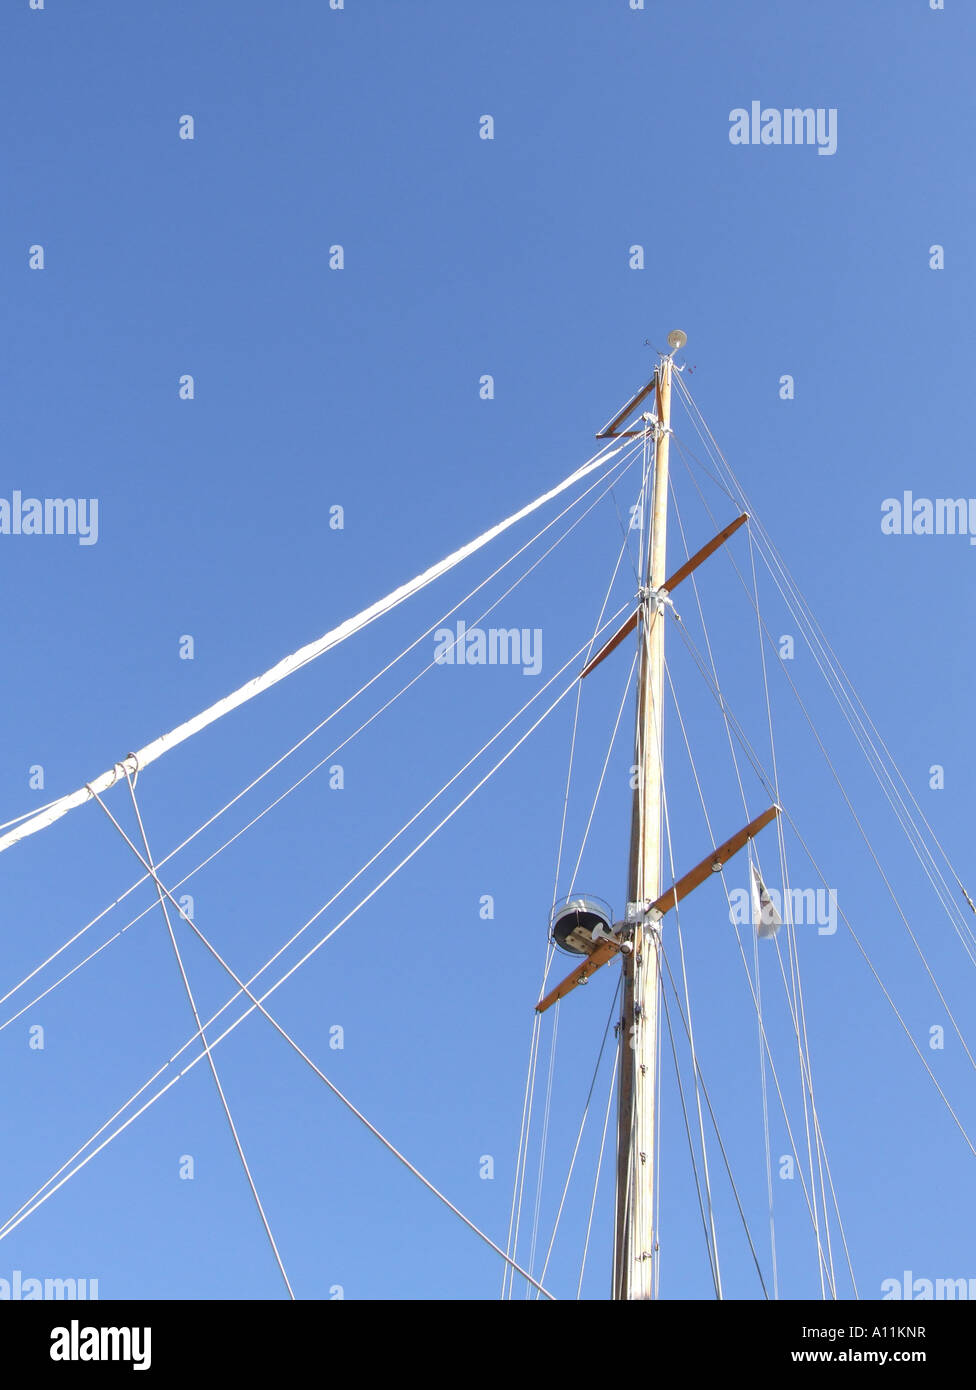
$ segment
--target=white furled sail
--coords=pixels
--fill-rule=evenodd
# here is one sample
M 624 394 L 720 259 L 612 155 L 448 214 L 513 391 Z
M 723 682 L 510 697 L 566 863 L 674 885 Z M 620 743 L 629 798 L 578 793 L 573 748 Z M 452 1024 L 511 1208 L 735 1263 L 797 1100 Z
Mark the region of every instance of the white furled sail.
M 540 508 L 610 460 L 626 446 L 625 441 L 593 456 L 556 486 L 422 573 L 281 661 L 267 671 L 168 733 L 161 736 L 75 792 L 60 798 L 0 836 L 0 852 L 53 823 L 69 811 L 111 787 L 127 770 L 136 773 L 171 749 L 361 630 L 449 571 L 508 529 Z

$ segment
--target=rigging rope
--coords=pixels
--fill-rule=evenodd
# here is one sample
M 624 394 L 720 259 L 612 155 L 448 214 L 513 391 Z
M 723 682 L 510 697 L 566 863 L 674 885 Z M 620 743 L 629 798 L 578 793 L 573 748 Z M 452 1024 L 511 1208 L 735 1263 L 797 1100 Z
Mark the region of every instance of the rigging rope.
M 948 885 L 871 737 L 873 733 L 890 765 L 906 792 L 971 911 L 976 914 L 976 906 L 919 804 L 811 608 L 768 533 L 755 513 L 744 491 L 684 383 L 679 381 L 693 426 L 709 452 L 710 447 L 698 422 L 703 426 L 714 449 L 738 493 L 740 503 L 750 511 L 758 539 L 769 550 L 768 556 L 760 545 L 760 554 L 790 611 L 800 626 L 809 649 L 906 835 L 920 861 L 924 852 L 947 891 Z M 955 900 L 948 904 L 935 889 L 958 935 L 961 927 L 976 946 L 976 936 Z M 892 790 L 904 813 L 903 820 L 887 787 Z M 774 564 L 783 582 L 773 570 Z
M 778 1299 L 778 1278 L 773 1201 L 772 1168 L 765 1057 L 762 1042 L 762 1015 L 758 947 L 758 936 L 754 934 L 753 943 L 759 1034 L 758 1038 L 764 1138 L 764 1149 L 766 1169 L 772 1270 L 773 1298 Z M 723 705 L 721 712 L 734 770 L 747 822 L 751 819 L 734 740 L 727 713 Z M 697 577 L 692 573 L 690 577 L 706 649 L 714 680 L 718 687 L 717 666 L 704 614 Z M 670 485 L 675 514 L 682 540 L 686 561 L 691 554 L 682 520 L 675 487 L 671 478 Z M 675 436 L 674 442 L 690 475 L 680 440 Z M 706 502 L 705 507 L 717 530 L 718 524 Z M 771 717 L 767 684 L 766 690 L 767 710 Z M 703 495 L 692 475 L 692 479 L 703 502 Z M 780 801 L 777 781 L 775 800 Z M 781 836 L 782 830 L 777 817 L 777 827 Z M 731 494 L 723 488 L 724 493 L 731 498 Z M 770 722 L 770 734 L 772 738 L 772 727 Z
M 588 1115 L 590 1103 L 597 1083 L 599 1072 L 620 990 L 622 979 L 618 975 L 618 983 L 611 1000 L 606 1023 L 592 1077 L 585 1101 L 574 1147 L 572 1153 L 566 1178 L 557 1210 L 549 1243 L 540 1276 L 540 1281 L 545 1279 L 572 1178 Z
M 209 1027 L 211 1023 L 243 993 L 254 1001 L 212 1041 L 211 1046 L 215 1047 L 228 1036 L 258 1008 L 270 1018 L 263 1006 L 264 1001 L 274 993 L 299 969 L 402 869 L 433 837 L 462 808 L 553 712 L 581 677 L 577 673 L 573 679 L 547 708 L 489 770 L 413 848 L 353 908 L 292 966 L 259 996 L 252 996 L 250 986 L 268 967 L 271 961 L 267 962 L 245 983 L 241 983 L 237 992 L 206 1021 L 203 1027 Z M 99 1135 L 160 1075 L 200 1034 L 192 1035 L 170 1059 L 116 1112 L 112 1119 L 108 1121 L 57 1170 L 0 1229 L 0 1240 L 44 1202 L 130 1124 L 202 1060 L 203 1052 L 198 1053 L 172 1078 L 161 1087 L 131 1116 L 94 1150 L 86 1156 L 72 1168 L 71 1165 Z M 302 1057 L 357 1116 L 404 1163 L 443 1201 L 449 1206 L 508 1262 L 514 1265 L 514 1261 L 466 1218 L 403 1157 L 350 1103 L 302 1052 Z M 578 661 L 580 656 L 589 644 L 583 644 L 550 680 L 548 686 L 570 665 Z M 327 903 L 308 921 L 282 950 L 292 943 L 319 916 L 326 910 Z M 517 1272 L 537 1286 L 535 1279 L 519 1266 L 515 1265 Z M 619 611 L 612 616 L 607 625 L 618 617 L 628 605 L 622 605 Z M 536 692 L 526 704 L 525 708 L 535 700 L 540 692 Z M 199 932 L 191 919 L 187 919 L 192 929 Z M 496 740 L 497 734 L 485 747 Z M 179 908 L 181 916 L 185 916 L 183 909 Z M 297 1050 L 297 1044 L 288 1039 Z M 225 968 L 230 973 L 230 967 L 225 964 Z M 272 960 L 282 953 L 278 951 Z M 172 897 L 170 891 L 166 890 L 168 896 Z M 274 1024 L 280 1030 L 280 1025 Z
M 821 1247 L 814 1207 L 803 1176 L 803 1170 L 790 1122 L 785 1100 L 773 1059 L 758 999 L 738 932 L 736 939 L 757 1017 L 757 1021 L 772 1073 L 792 1150 L 796 1161 L 802 1188 L 814 1230 L 821 1261 L 825 1259 Z M 697 767 L 669 669 L 666 664 L 669 685 L 684 743 L 709 835 L 714 844 L 714 836 Z M 708 679 L 703 660 L 691 644 L 683 623 L 675 611 L 675 618 L 682 636 L 698 657 L 700 672 Z M 732 920 L 731 899 L 723 870 L 719 874 Z M 724 698 L 716 687 L 715 693 L 721 709 L 727 708 Z M 729 717 L 735 728 L 736 722 L 730 710 Z M 753 753 L 754 767 L 759 765 Z
M 772 1177 L 772 1165 L 765 1054 L 762 1043 L 762 1012 L 758 946 L 758 934 L 753 935 L 754 961 L 759 1030 L 758 1041 L 763 1119 L 764 1145 L 768 1197 L 773 1299 L 778 1300 L 778 1277 Z M 738 786 L 747 823 L 751 818 L 734 740 L 727 713 L 723 705 L 721 713 Z M 705 619 L 701 596 L 696 577 L 693 573 L 690 577 L 713 679 L 718 686 L 717 666 Z M 690 558 L 690 552 L 672 480 L 672 495 L 686 560 Z M 675 442 L 680 454 L 684 454 L 681 443 L 675 436 Z M 767 713 L 769 713 L 768 685 L 766 686 Z M 717 528 L 717 524 L 706 503 L 706 509 Z M 780 801 L 777 781 L 775 800 Z M 693 477 L 700 497 L 704 498 Z M 777 817 L 777 829 L 782 833 Z M 684 459 L 686 470 L 690 472 Z
M 687 1016 L 686 1026 L 691 1052 L 707 1205 L 713 1269 L 717 1299 L 723 1299 L 722 1283 L 703 1118 L 698 1082 L 699 1070 L 691 1019 L 691 1009 L 679 904 L 676 898 L 673 907 L 678 941 Z M 661 783 L 663 815 L 672 884 L 677 881 L 670 818 L 669 804 L 663 775 Z M 661 711 L 652 709 L 655 737 L 659 747 L 663 744 Z M 653 934 L 659 958 L 663 956 L 663 933 L 659 931 Z M 664 992 L 659 969 L 659 997 L 663 997 Z M 649 646 L 649 631 L 645 623 L 645 643 Z
M 671 1048 L 675 1071 L 675 1075 L 695 1184 L 709 1264 L 717 1299 L 722 1297 L 720 1279 L 715 1263 L 712 1238 L 705 1206 L 699 1174 L 697 1154 L 694 1144 L 684 1091 L 666 991 L 662 990 L 661 995 Z
M 829 1270 L 830 1285 L 836 1299 L 836 1282 L 830 1225 L 824 1179 L 826 1156 L 821 1134 L 812 1077 L 812 1058 L 807 1029 L 798 944 L 793 917 L 793 902 L 789 879 L 782 819 L 777 817 L 777 842 L 780 855 L 786 935 L 791 963 L 791 978 L 795 980 L 791 1011 L 796 1029 L 800 1075 L 809 1155 L 811 1149 L 809 1124 L 806 1113 L 808 1094 L 812 1118 Z M 772 773 L 777 805 L 781 799 L 764 638 L 764 622 L 761 615 L 755 557 L 755 546 L 752 528 L 747 527 L 753 588 L 752 601 L 756 613 L 758 642 L 764 687 Z M 778 936 L 775 945 L 785 988 L 786 980 Z M 816 1190 L 812 1156 L 810 1156 L 811 1188 Z M 843 1226 L 838 1211 L 838 1220 L 843 1234 Z
M 355 700 L 511 563 L 605 480 L 601 477 L 535 535 L 376 674 L 265 769 L 158 862 L 157 868 L 161 868 Z M 177 882 L 180 887 L 231 845 L 344 748 L 437 664 L 433 659 L 378 708 L 348 736 Z M 1 1005 L 45 968 L 149 878 L 148 874 L 138 879 L 0 998 Z M 559 546 L 612 489 L 612 482 L 597 497 L 535 561 L 476 618 L 476 624 L 481 622 Z M 64 975 L 0 1025 L 1 1032 L 154 909 L 151 904 Z M 620 477 L 631 465 L 623 466 L 630 455 L 626 454 L 609 472 Z M 629 454 L 637 454 L 636 445 Z
M 587 1258 L 597 1195 L 603 1163 L 610 1117 L 612 1106 L 619 1059 L 619 1050 L 615 1050 L 613 1066 L 611 1072 L 606 1108 L 599 1152 L 581 1260 L 579 1280 L 577 1288 L 577 1302 L 581 1297 L 581 1293 Z
M 971 1152 L 976 1156 L 976 1145 L 957 1114 L 896 1005 L 862 942 L 854 929 L 846 912 L 838 903 L 837 910 L 840 917 L 882 992 L 891 1009 Z M 729 715 L 736 737 L 760 780 L 770 795 L 774 795 L 773 787 L 739 722 L 729 708 Z M 714 688 L 702 658 L 680 620 L 679 616 L 674 613 L 679 631 L 703 678 L 720 708 L 728 708 L 721 692 Z M 781 806 L 781 810 L 822 883 L 827 887 L 829 881 L 802 835 L 795 819 L 785 806 Z M 774 1077 L 775 1073 L 767 1042 L 767 1051 Z
M 823 1180 L 823 1168 L 827 1171 L 836 1215 L 854 1291 L 857 1297 L 857 1287 L 846 1239 L 846 1234 L 830 1173 L 829 1161 L 820 1128 L 813 1091 L 809 1043 L 806 1033 L 797 942 L 791 916 L 792 907 L 782 818 L 777 818 L 777 837 L 784 890 L 784 902 L 787 906 L 787 934 L 793 981 L 793 998 L 786 977 L 779 940 L 775 942 L 778 960 L 798 1046 L 808 1155 L 811 1151 L 805 1096 L 809 1090 L 818 1153 L 817 1161 L 820 1166 L 820 1192 L 826 1222 L 826 1196 Z M 773 779 L 769 789 L 777 803 L 781 802 L 772 723 L 772 717 L 763 633 L 775 648 L 772 636 L 761 615 L 754 561 L 753 529 L 749 526 L 750 556 L 752 560 L 753 590 L 751 594 L 731 552 L 729 558 L 757 617 L 773 769 Z M 721 695 L 716 668 L 697 585 L 692 578 L 715 690 Z M 719 700 L 747 818 L 749 813 L 731 733 L 728 711 L 723 697 Z M 770 1190 L 770 1221 L 773 1262 L 774 1290 L 777 1285 L 777 1278 L 771 1188 L 771 1157 L 769 1153 L 767 1132 L 767 1185 Z M 701 489 L 684 459 L 681 442 L 676 438 L 675 442 L 690 478 L 714 527 L 719 524 Z M 755 987 L 759 1019 L 761 1028 L 761 993 L 758 972 L 758 940 L 754 938 L 753 949 L 757 973 Z M 767 1112 L 766 1103 L 765 1056 L 760 1038 L 760 1055 L 765 1118 Z M 826 1223 L 826 1236 L 831 1272 L 833 1267 L 829 1222 Z M 758 847 L 753 846 L 751 851 L 759 862 Z M 814 1183 L 811 1154 L 811 1183 Z
M 134 778 L 127 770 L 126 777 L 134 812 L 145 850 L 144 858 L 101 798 L 95 794 L 100 806 L 126 842 L 151 873 L 184 988 L 207 1058 L 219 1098 L 248 1184 L 277 1265 L 291 1300 L 296 1299 L 247 1159 L 212 1053 L 173 929 L 166 900 L 168 895 L 156 873 L 146 831 L 136 795 Z
M 600 451 L 556 486 L 422 573 L 281 661 L 264 673 L 125 759 L 124 766 L 132 762 L 137 769 L 142 769 L 176 746 L 358 632 L 436 580 L 511 527 L 607 462 L 626 446 L 620 444 L 613 448 Z M 72 809 L 85 803 L 97 792 L 107 790 L 118 780 L 119 768 L 117 764 L 77 791 L 59 799 L 47 808 L 0 837 L 0 853 L 27 836 L 47 827 Z
M 568 893 L 572 894 L 579 869 L 588 839 L 596 809 L 605 779 L 606 773 L 616 740 L 623 712 L 632 683 L 639 654 L 636 650 L 626 680 L 616 719 L 612 729 L 609 744 L 587 822 L 584 831 L 577 860 L 571 878 Z M 546 1107 L 544 1118 L 544 1136 L 548 1131 L 549 1112 L 559 1012 L 557 1003 L 556 1017 L 551 1041 L 550 1070 L 547 1088 Z M 544 1138 L 543 1143 L 543 1153 L 540 1157 L 540 1168 L 537 1188 L 535 1217 L 532 1236 L 530 1268 L 534 1261 L 534 1256 L 541 1198 L 542 1180 L 544 1168 Z M 570 1167 L 570 1172 L 560 1205 L 545 1262 L 540 1277 L 544 1279 L 564 1202 L 582 1132 L 582 1123 Z M 561 832 L 560 843 L 560 854 L 557 863 L 557 883 L 561 857 L 563 837 Z M 611 1017 L 619 990 L 619 984 L 611 1007 Z M 565 830 L 566 806 L 564 803 L 563 822 L 563 833 Z M 575 748 L 576 729 L 574 724 L 572 748 Z M 569 782 L 567 778 L 566 796 L 568 801 Z M 614 578 L 619 567 L 620 556 L 614 572 Z M 548 962 L 552 960 L 552 951 L 548 955 Z M 572 751 L 571 749 L 570 770 L 572 766 Z M 586 1111 L 584 1110 L 583 1124 L 585 1123 Z M 601 616 L 606 606 L 606 598 Z M 590 652 L 595 641 L 591 643 Z M 604 1033 L 604 1044 L 607 1037 Z M 609 598 L 610 588 L 606 596 Z M 579 707 L 577 700 L 577 715 Z M 543 980 L 543 990 L 546 985 Z M 601 1044 L 601 1057 L 603 1048 Z M 590 1094 L 592 1096 L 592 1084 Z M 611 578 L 611 589 L 613 583 Z M 593 1084 L 596 1079 L 595 1074 Z
M 973 903 L 949 858 L 923 814 L 903 775 L 895 762 L 841 664 L 826 639 L 818 637 L 823 631 L 809 606 L 789 572 L 770 537 L 756 517 L 747 497 L 716 443 L 715 448 L 739 494 L 740 501 L 753 515 L 750 531 L 754 530 L 757 542 L 762 541 L 769 549 L 772 561 L 759 544 L 760 555 L 788 608 L 800 626 L 812 655 L 844 716 L 913 850 L 970 960 L 976 963 L 976 958 L 963 934 L 976 944 L 976 937 L 955 901 L 944 896 L 923 857 L 923 852 L 947 893 L 948 886 L 931 852 L 897 788 L 852 700 L 851 694 L 863 712 L 868 724 L 884 750 L 890 764 L 912 801 L 937 849 L 971 908 Z M 866 834 L 856 814 L 809 713 L 793 681 L 780 656 L 772 635 L 761 618 L 756 604 L 758 617 L 768 641 L 776 653 L 780 666 L 815 737 L 827 764 L 845 799 L 857 826 L 878 868 L 932 984 L 943 1004 L 964 1049 L 972 1062 L 972 1056 L 913 932 Z M 886 1000 L 933 1083 L 941 1099 L 970 1149 L 974 1150 L 973 1142 L 912 1035 L 860 939 L 855 933 L 845 912 L 841 910 L 840 915 L 846 927 L 879 986 Z M 837 1206 L 837 1199 L 826 1151 L 822 1149 L 824 1165 L 835 1209 L 856 1297 L 856 1286 L 844 1229 Z M 813 866 L 826 886 L 826 878 L 799 832 L 793 819 L 788 816 L 789 821 Z M 798 1010 L 795 1001 L 791 1006 L 801 1052 L 808 1049 L 799 1038 Z M 746 594 L 750 598 L 748 586 L 731 556 L 733 566 Z M 704 425 L 703 417 L 682 383 L 689 404 Z M 814 1129 L 822 1145 L 822 1139 L 816 1114 L 814 1110 Z M 737 733 L 752 757 L 740 728 Z M 715 692 L 721 708 L 725 707 L 720 692 Z M 691 416 L 695 429 L 704 440 L 695 418 Z M 773 561 L 783 577 L 782 583 L 773 568 Z M 826 1197 L 821 1174 L 821 1191 L 826 1205 Z M 705 675 L 704 667 L 698 657 L 700 672 Z M 757 772 L 767 782 L 756 761 Z M 714 437 L 705 425 L 713 445 Z M 802 1020 L 802 1002 L 800 1002 L 799 1013 Z M 798 610 L 797 604 L 802 605 L 803 612 Z M 802 986 L 798 994 L 802 1000 Z M 781 856 L 786 853 L 781 845 Z M 784 592 L 784 582 L 789 592 Z M 705 501 L 706 509 L 711 510 Z
M 535 1102 L 535 1093 L 542 1020 L 537 1011 L 533 1013 L 526 1084 L 515 1169 L 507 1248 L 512 1255 L 517 1252 L 528 1160 L 528 1148 Z M 550 912 L 551 917 L 557 901 L 564 848 L 582 697 L 582 680 L 577 688 L 561 817 Z M 629 538 L 624 530 L 622 544 L 605 594 L 586 656 L 588 662 L 594 648 L 624 554 L 629 554 Z M 539 995 L 543 996 L 556 952 L 555 946 L 550 939 L 546 945 L 544 970 Z M 531 1236 L 531 1251 L 534 1258 L 544 1156 L 543 1148 L 537 1182 L 536 1214 Z M 557 1005 L 550 1041 L 550 1070 L 554 1064 L 559 1012 Z M 506 1269 L 503 1279 L 501 1298 L 506 1298 L 506 1279 L 509 1299 L 513 1291 L 513 1278 L 510 1270 Z M 647 449 L 645 441 L 643 471 L 640 498 L 641 503 L 647 481 Z M 548 1109 L 543 1119 L 544 1127 L 548 1127 Z
M 513 1263 L 505 1252 L 442 1193 L 371 1123 L 322 1071 L 264 1006 L 263 1002 L 274 989 L 257 998 L 237 975 L 157 876 L 150 870 L 158 889 L 169 900 L 202 943 L 252 1002 L 251 1008 L 238 1021 L 239 1023 L 257 1008 L 282 1038 L 350 1111 L 414 1176 L 473 1232 L 549 1299 L 555 1297 L 526 1271 Z M 37 1190 L 42 1194 L 36 1201 L 32 1197 L 0 1230 L 0 1239 L 4 1238 L 141 1114 L 217 1045 L 236 1027 L 236 1023 L 222 1033 L 207 1047 L 204 1030 L 212 1020 L 201 1026 L 196 1036 L 203 1038 L 205 1051 L 197 1054 L 186 1067 L 79 1164 L 53 1187 Z M 148 869 L 149 864 L 111 815 L 101 803 L 136 855 Z
M 203 1039 L 205 1051 L 197 1054 L 186 1066 L 110 1136 L 56 1183 L 54 1179 L 60 1176 L 73 1160 L 71 1159 L 19 1209 L 4 1225 L 0 1231 L 0 1239 L 4 1238 L 87 1163 L 174 1084 L 195 1066 L 205 1054 L 209 1056 L 210 1048 L 215 1047 L 256 1009 L 261 1012 L 284 1039 L 352 1112 L 383 1144 L 471 1229 L 535 1288 L 549 1298 L 553 1297 L 543 1285 L 513 1260 L 507 1254 L 476 1226 L 415 1168 L 355 1107 L 334 1085 L 272 1016 L 264 1006 L 264 1001 L 335 932 L 352 913 L 335 927 L 284 976 L 262 995 L 258 997 L 251 992 L 249 986 L 263 970 L 258 972 L 247 984 L 240 979 L 177 901 L 170 890 L 163 885 L 136 847 L 111 815 L 100 799 L 96 797 L 136 855 L 147 869 L 159 889 L 169 899 L 186 922 L 219 963 L 239 986 L 238 995 L 243 991 L 251 1001 L 251 1006 L 215 1039 L 208 1049 L 204 1030 L 210 1025 L 223 1009 L 209 1019 L 206 1024 L 201 1024 L 190 1043 L 198 1036 Z M 440 823 L 420 844 L 425 844 L 484 783 L 539 725 L 564 697 L 572 687 L 570 684 L 540 718 L 518 741 L 491 770 Z M 363 902 L 374 895 L 417 851 L 422 846 L 417 846 L 368 896 Z M 89 1144 L 85 1144 L 73 1157 L 80 1155 Z M 578 660 L 582 648 L 570 660 Z M 115 1113 L 120 1115 L 130 1102 Z M 137 1096 L 147 1087 L 143 1086 L 136 1094 Z M 98 1130 L 96 1136 L 103 1130 Z M 188 1043 L 180 1051 L 185 1049 Z
M 727 1153 L 699 1064 L 693 1054 L 693 1062 L 696 1072 L 696 1086 L 699 1080 L 713 1127 L 746 1236 L 764 1296 L 768 1301 L 769 1297 L 756 1249 L 746 1217 Z M 662 947 L 662 956 L 674 996 L 677 1008 L 687 1035 L 691 1042 L 690 1019 L 685 1017 L 667 956 Z M 662 995 L 666 1000 L 666 991 L 662 991 Z

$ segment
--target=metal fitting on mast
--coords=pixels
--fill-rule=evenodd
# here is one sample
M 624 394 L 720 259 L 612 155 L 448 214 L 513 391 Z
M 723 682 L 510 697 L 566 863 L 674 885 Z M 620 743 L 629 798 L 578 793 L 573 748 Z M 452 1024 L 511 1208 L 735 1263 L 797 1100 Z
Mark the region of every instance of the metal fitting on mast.
M 671 605 L 672 601 L 666 588 L 662 587 L 658 589 L 648 586 L 641 586 L 638 591 L 640 601 L 659 614 L 663 612 L 665 605 Z

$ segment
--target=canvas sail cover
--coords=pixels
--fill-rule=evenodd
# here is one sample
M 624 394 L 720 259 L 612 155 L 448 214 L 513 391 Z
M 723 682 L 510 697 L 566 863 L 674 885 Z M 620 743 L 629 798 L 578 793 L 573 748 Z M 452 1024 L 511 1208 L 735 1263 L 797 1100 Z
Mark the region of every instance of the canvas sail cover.
M 760 939 L 774 937 L 782 924 L 782 920 L 772 900 L 770 893 L 764 884 L 754 863 L 751 867 L 752 922 Z

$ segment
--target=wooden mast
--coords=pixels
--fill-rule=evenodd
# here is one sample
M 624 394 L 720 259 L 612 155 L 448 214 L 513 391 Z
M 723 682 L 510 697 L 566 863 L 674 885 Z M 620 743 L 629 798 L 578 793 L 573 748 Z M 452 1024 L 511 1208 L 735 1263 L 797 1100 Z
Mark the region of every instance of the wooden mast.
M 619 1031 L 619 1078 L 617 1180 L 613 1294 L 615 1299 L 652 1299 L 656 1256 L 655 1211 L 657 1040 L 660 967 L 653 925 L 636 921 L 633 952 L 623 957 L 622 1000 Z M 656 412 L 653 490 L 639 625 L 640 665 L 636 747 L 637 782 L 633 805 L 628 894 L 629 904 L 650 904 L 661 892 L 662 766 L 661 757 L 665 622 L 653 620 L 657 610 L 656 593 L 665 585 L 670 421 L 673 354 L 661 360 L 656 373 Z M 669 342 L 679 339 L 674 350 L 683 345 L 684 335 L 672 335 Z
M 641 1300 L 654 1298 L 658 1249 L 656 1219 L 658 1009 L 661 984 L 660 942 L 664 916 L 690 893 L 709 880 L 758 833 L 781 813 L 778 805 L 771 805 L 661 892 L 663 783 L 662 755 L 665 607 L 673 591 L 749 520 L 745 513 L 737 517 L 667 576 L 666 555 L 670 427 L 674 354 L 686 345 L 686 335 L 677 329 L 667 337 L 672 353 L 662 359 L 651 379 L 596 437 L 654 437 L 654 460 L 646 552 L 638 608 L 583 667 L 581 680 L 598 667 L 636 627 L 639 635 L 639 677 L 635 745 L 635 771 L 626 921 L 593 931 L 590 949 L 573 948 L 585 960 L 534 1005 L 538 1013 L 546 1012 L 618 955 L 622 963 L 622 1004 L 618 1026 L 619 1072 L 616 1204 L 613 1281 L 613 1299 Z M 644 414 L 641 429 L 618 429 L 654 389 L 657 414 Z M 641 504 L 646 510 L 648 483 L 646 478 Z

